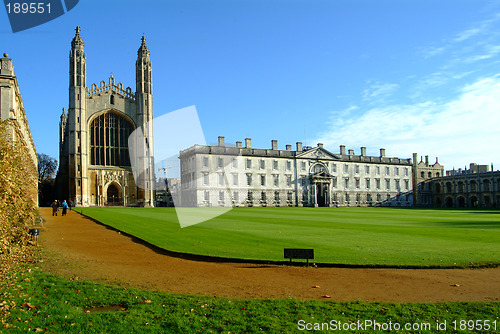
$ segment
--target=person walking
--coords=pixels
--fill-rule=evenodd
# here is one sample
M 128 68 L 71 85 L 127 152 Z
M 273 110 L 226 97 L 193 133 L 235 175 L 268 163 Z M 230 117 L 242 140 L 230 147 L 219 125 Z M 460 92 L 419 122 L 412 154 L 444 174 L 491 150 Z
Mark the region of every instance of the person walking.
M 58 201 L 56 200 L 54 200 L 51 206 L 53 211 L 52 214 L 52 216 L 57 216 L 57 212 L 59 207 Z
M 67 210 L 69 207 L 65 199 L 62 204 L 62 216 L 65 216 L 67 214 Z

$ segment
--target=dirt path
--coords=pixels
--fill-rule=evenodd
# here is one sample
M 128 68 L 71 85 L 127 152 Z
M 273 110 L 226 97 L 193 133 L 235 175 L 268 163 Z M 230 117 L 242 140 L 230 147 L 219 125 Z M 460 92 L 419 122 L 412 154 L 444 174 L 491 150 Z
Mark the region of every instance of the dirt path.
M 327 300 L 344 301 L 356 300 L 400 302 L 480 301 L 500 300 L 500 268 L 490 269 L 450 269 L 443 270 L 314 268 L 236 263 L 216 263 L 187 260 L 160 254 L 150 248 L 71 211 L 64 217 L 51 217 L 51 208 L 41 208 L 40 212 L 46 220 L 40 236 L 40 243 L 51 255 L 42 263 L 45 270 L 68 277 L 77 277 L 107 283 L 125 284 L 139 288 L 185 294 L 247 298 L 277 298 L 324 299 L 325 294 L 332 297 Z

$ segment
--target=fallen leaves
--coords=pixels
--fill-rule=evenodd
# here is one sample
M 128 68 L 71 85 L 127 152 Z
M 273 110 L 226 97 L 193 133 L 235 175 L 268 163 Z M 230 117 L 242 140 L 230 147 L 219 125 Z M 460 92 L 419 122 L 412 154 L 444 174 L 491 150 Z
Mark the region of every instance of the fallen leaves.
M 30 303 L 26 302 L 27 303 L 22 303 L 21 306 L 24 307 L 28 307 L 30 309 L 35 309 L 36 307 L 36 306 Z

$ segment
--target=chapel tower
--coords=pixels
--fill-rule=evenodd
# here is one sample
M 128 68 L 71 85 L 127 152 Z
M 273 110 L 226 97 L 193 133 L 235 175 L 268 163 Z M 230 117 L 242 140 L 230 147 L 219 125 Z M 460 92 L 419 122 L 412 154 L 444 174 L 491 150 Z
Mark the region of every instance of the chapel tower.
M 100 206 L 113 205 L 154 206 L 154 183 L 153 138 L 152 121 L 153 117 L 152 100 L 152 68 L 149 50 L 143 36 L 136 63 L 136 93 L 129 87 L 124 88 L 121 82 L 116 83 L 112 72 L 107 82 L 103 80 L 98 85 L 94 82 L 89 88 L 86 84 L 86 56 L 79 26 L 71 43 L 71 50 L 69 56 L 69 102 L 67 113 L 64 109 L 60 119 L 60 163 L 57 179 L 59 191 L 59 199 L 66 199 L 78 206 Z M 136 131 L 142 133 L 140 144 L 134 146 L 135 155 L 130 155 L 129 146 L 130 135 Z M 134 174 L 133 168 L 147 172 Z
M 69 80 L 69 101 L 68 116 L 69 120 L 68 139 L 69 169 L 70 184 L 68 197 L 76 199 L 75 203 L 82 204 L 88 202 L 88 188 L 87 169 L 81 167 L 87 165 L 87 152 L 86 148 L 87 138 L 87 133 L 85 123 L 87 95 L 86 78 L 86 55 L 84 51 L 84 43 L 80 35 L 80 27 L 76 27 L 76 34 L 71 43 L 71 49 L 69 57 Z
M 153 159 L 154 153 L 153 140 L 152 85 L 152 66 L 150 58 L 150 52 L 146 45 L 146 40 L 143 35 L 141 45 L 137 52 L 136 69 L 136 92 L 137 116 L 139 124 L 143 124 L 142 128 L 144 137 L 144 142 L 143 146 L 145 155 L 139 158 L 140 168 L 145 172 L 138 175 L 141 179 L 138 183 L 143 190 L 142 196 L 145 202 L 144 205 L 149 206 L 153 205 L 154 196 L 153 192 L 155 175 L 154 170 L 154 163 Z

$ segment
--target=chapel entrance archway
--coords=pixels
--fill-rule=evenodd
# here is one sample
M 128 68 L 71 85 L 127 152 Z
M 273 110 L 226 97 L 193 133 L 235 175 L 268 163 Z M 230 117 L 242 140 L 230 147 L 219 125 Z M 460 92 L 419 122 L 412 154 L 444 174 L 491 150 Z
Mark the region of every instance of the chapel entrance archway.
M 106 205 L 111 205 L 109 206 L 118 205 L 123 205 L 123 200 L 122 195 L 121 188 L 118 184 L 114 183 L 112 183 L 107 187 L 106 194 Z

